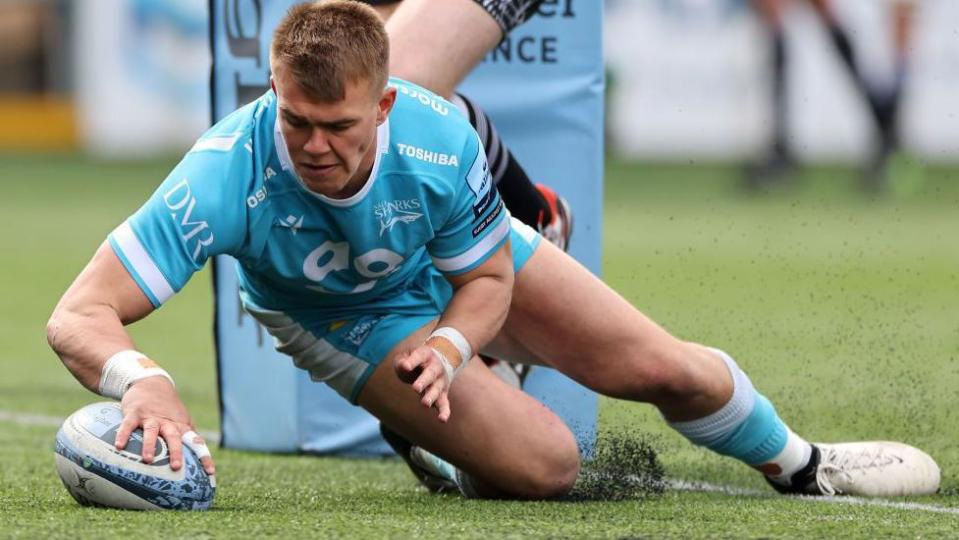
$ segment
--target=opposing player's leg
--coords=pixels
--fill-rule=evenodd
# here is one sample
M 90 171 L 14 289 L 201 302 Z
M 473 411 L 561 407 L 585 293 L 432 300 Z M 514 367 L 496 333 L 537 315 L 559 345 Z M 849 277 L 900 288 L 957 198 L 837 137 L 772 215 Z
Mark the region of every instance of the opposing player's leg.
M 432 0 L 404 0 L 401 6 L 393 12 L 385 24 L 391 41 L 390 73 L 430 89 L 444 96 L 451 96 L 459 85 L 491 49 L 496 46 L 513 26 L 502 26 L 495 15 L 476 0 L 446 0 L 439 2 Z M 502 5 L 502 10 L 513 10 L 512 3 L 536 10 L 529 2 L 496 2 L 490 3 L 490 9 L 497 9 L 496 3 Z M 514 20 L 512 25 L 522 21 Z
M 823 445 L 819 450 L 790 430 L 778 416 L 771 402 L 759 393 L 731 356 L 722 351 L 676 339 L 636 309 L 572 259 L 548 243 L 540 242 L 531 258 L 517 274 L 510 311 L 497 345 L 507 347 L 521 344 L 520 356 L 535 356 L 588 387 L 608 396 L 651 403 L 659 409 L 671 427 L 693 442 L 739 460 L 759 470 L 784 491 L 816 494 L 834 491 L 865 495 L 921 494 L 934 492 L 938 488 L 939 470 L 931 458 L 917 449 L 897 443 L 857 443 L 841 445 Z
M 392 367 L 392 359 L 402 352 L 414 349 L 425 341 L 433 327 L 431 323 L 412 334 L 393 349 L 375 370 L 359 394 L 358 403 L 375 416 L 390 430 L 415 446 L 441 457 L 459 470 L 455 480 L 466 495 L 490 498 L 549 498 L 563 495 L 571 489 L 578 473 L 579 455 L 573 435 L 558 417 L 541 403 L 499 379 L 476 357 L 458 377 L 449 392 L 452 414 L 447 424 L 439 422 L 434 411 L 424 408 L 417 393 L 408 385 L 400 381 Z M 414 462 L 423 456 L 412 456 Z
M 759 161 L 747 165 L 745 171 L 746 188 L 759 189 L 788 180 L 795 167 L 795 160 L 788 139 L 788 100 L 786 84 L 789 58 L 783 25 L 785 0 L 751 0 L 752 6 L 762 21 L 768 33 L 770 58 L 769 59 L 769 84 L 772 119 L 772 131 L 769 147 Z
M 481 107 L 467 96 L 458 93 L 451 96 L 451 101 L 463 112 L 479 135 L 485 149 L 493 180 L 510 213 L 542 234 L 544 238 L 565 251 L 568 247 L 573 228 L 573 216 L 569 203 L 544 184 L 534 184 L 524 169 L 503 141 L 491 119 Z

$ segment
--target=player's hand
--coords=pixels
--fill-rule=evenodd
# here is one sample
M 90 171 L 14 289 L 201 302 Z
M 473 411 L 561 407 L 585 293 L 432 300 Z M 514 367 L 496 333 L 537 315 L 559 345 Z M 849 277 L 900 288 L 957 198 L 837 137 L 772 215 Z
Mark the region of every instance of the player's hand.
M 163 377 L 157 376 L 142 379 L 134 383 L 124 395 L 121 404 L 124 417 L 118 430 L 115 444 L 118 449 L 122 449 L 126 446 L 133 431 L 140 427 L 143 428 L 143 443 L 142 458 L 145 463 L 151 463 L 155 456 L 155 446 L 158 436 L 165 440 L 169 448 L 171 469 L 179 470 L 183 463 L 183 445 L 187 444 L 200 458 L 205 471 L 212 476 L 215 472 L 214 462 L 203 439 L 195 433 L 193 423 L 186 409 L 170 381 Z
M 442 422 L 448 422 L 451 413 L 448 393 L 451 382 L 436 351 L 430 346 L 422 345 L 408 354 L 398 356 L 394 363 L 394 368 L 399 378 L 404 382 L 411 385 L 414 391 L 421 396 L 421 402 L 426 408 L 435 407 L 438 411 L 438 419 Z

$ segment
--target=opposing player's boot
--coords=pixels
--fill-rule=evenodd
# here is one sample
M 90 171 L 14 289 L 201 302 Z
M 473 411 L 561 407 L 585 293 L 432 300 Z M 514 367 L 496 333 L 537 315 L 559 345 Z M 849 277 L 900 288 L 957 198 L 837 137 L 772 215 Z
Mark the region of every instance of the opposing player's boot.
M 877 441 L 828 444 L 814 444 L 809 464 L 791 477 L 789 487 L 770 480 L 770 485 L 780 493 L 812 495 L 845 495 L 875 497 L 883 497 L 932 494 L 938 491 L 940 480 L 940 469 L 934 460 L 926 453 L 914 447 L 896 442 Z
M 540 216 L 537 225 L 538 232 L 546 239 L 564 251 L 568 251 L 570 238 L 573 231 L 573 217 L 571 209 L 567 201 L 544 184 L 536 184 L 536 187 L 549 206 L 551 219 L 546 223 L 544 212 L 540 212 Z
M 744 168 L 744 187 L 749 191 L 760 192 L 791 183 L 797 164 L 791 153 L 777 144 L 768 154 L 758 161 L 747 164 Z
M 457 492 L 458 488 L 455 478 L 455 468 L 451 465 L 429 452 L 419 447 L 415 446 L 400 435 L 394 432 L 381 423 L 380 432 L 384 439 L 406 463 L 418 481 L 433 493 Z
M 485 365 L 499 378 L 511 386 L 521 389 L 526 377 L 530 370 L 530 366 L 498 359 L 486 355 L 480 354 L 479 356 Z

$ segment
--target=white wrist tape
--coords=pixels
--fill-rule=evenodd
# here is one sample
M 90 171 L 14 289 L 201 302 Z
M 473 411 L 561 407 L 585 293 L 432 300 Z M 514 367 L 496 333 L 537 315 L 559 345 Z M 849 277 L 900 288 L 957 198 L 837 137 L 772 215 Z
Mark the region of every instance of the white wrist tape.
M 132 350 L 124 350 L 116 353 L 107 360 L 102 371 L 99 386 L 99 394 L 105 397 L 121 400 L 124 394 L 134 382 L 153 376 L 162 376 L 168 379 L 171 384 L 175 384 L 171 376 L 142 353 Z
M 445 373 L 448 383 L 451 383 L 458 372 L 458 369 L 454 369 L 451 362 L 449 360 L 442 352 L 435 348 L 431 347 L 432 351 L 440 361 Z M 464 361 L 461 366 L 466 363 Z
M 450 382 L 452 382 L 453 378 L 466 367 L 473 355 L 470 344 L 463 334 L 453 327 L 442 327 L 434 330 L 428 338 L 440 337 L 450 342 L 455 348 L 459 354 L 461 360 L 458 366 L 454 370 L 448 358 L 437 350 L 437 353 L 443 363 L 445 369 L 449 366 L 448 373 Z

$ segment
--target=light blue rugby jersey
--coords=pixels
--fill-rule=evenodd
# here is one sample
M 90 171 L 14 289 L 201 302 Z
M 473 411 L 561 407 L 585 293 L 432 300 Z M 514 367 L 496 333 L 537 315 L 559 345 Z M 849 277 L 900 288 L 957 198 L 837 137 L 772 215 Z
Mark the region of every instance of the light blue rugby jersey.
M 389 80 L 399 90 L 395 106 L 377 133 L 378 150 L 371 176 L 361 191 L 348 199 L 336 200 L 308 191 L 296 176 L 276 121 L 276 98 L 272 90 L 225 118 L 203 135 L 146 203 L 108 236 L 112 248 L 156 308 L 169 298 L 214 254 L 230 254 L 240 262 L 238 270 L 243 300 L 261 308 L 283 311 L 321 308 L 335 314 L 379 306 L 392 312 L 436 310 L 435 299 L 426 294 L 402 294 L 432 280 L 438 270 L 451 275 L 466 272 L 480 265 L 508 239 L 511 221 L 493 184 L 478 135 L 453 105 L 434 94 L 400 79 Z

